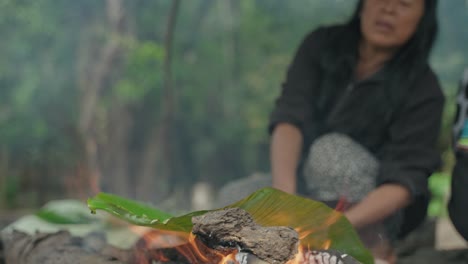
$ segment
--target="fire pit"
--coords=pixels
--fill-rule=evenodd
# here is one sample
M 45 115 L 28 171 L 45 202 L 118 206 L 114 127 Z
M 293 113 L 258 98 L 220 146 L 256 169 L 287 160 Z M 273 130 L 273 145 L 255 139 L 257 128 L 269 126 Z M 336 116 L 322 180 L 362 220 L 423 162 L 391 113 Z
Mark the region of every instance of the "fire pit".
M 153 263 L 202 264 L 275 264 L 283 263 L 298 264 L 302 263 L 307 264 L 321 263 L 326 264 L 348 264 L 359 263 L 351 257 L 333 250 L 311 251 L 300 248 L 298 234 L 294 229 L 287 227 L 263 227 L 257 224 L 247 212 L 238 208 L 232 208 L 224 210 L 217 211 L 200 216 L 193 217 L 193 233 L 189 235 L 186 242 L 174 247 L 164 247 L 163 243 L 154 243 L 155 240 L 172 234 L 163 233 L 156 231 L 147 233 L 130 249 L 124 250 L 108 245 L 103 233 L 94 232 L 82 237 L 73 237 L 68 231 L 60 231 L 53 233 L 39 233 L 32 235 L 16 231 L 3 235 L 5 258 L 6 263 L 28 264 L 33 263 L 88 263 L 105 264 L 136 263 L 140 264 Z M 171 236 L 177 237 L 175 233 Z
M 342 215 L 317 203 L 307 204 L 301 209 L 301 198 L 291 196 L 272 189 L 260 191 L 245 199 L 225 208 L 211 211 L 200 211 L 174 218 L 157 210 L 151 211 L 148 207 L 110 195 L 102 195 L 89 202 L 91 210 L 99 209 L 107 211 L 134 224 L 151 227 L 145 228 L 139 239 L 129 248 L 123 249 L 109 244 L 103 232 L 95 232 L 80 236 L 76 236 L 67 231 L 47 232 L 31 234 L 15 231 L 2 234 L 6 263 L 28 264 L 33 263 L 124 263 L 151 264 L 155 263 L 192 264 L 275 264 L 279 263 L 296 264 L 334 264 L 361 263 L 351 256 L 358 256 L 365 260 L 363 263 L 372 263 L 372 258 L 356 238 L 356 234 Z M 130 224 L 129 228 L 137 232 L 139 227 Z

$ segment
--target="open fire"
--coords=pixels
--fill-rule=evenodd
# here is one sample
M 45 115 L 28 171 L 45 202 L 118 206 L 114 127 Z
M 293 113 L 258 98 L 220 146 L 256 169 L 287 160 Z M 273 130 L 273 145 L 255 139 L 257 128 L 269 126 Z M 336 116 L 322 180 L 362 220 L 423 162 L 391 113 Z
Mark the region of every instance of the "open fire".
M 248 213 L 237 207 L 231 209 L 213 212 L 192 219 L 194 225 L 192 234 L 188 235 L 175 233 L 147 232 L 142 235 L 142 243 L 137 247 L 140 254 L 137 259 L 137 264 L 152 264 L 154 260 L 159 263 L 224 264 L 274 264 L 278 263 L 293 264 L 336 264 L 359 263 L 348 255 L 329 249 L 331 241 L 327 240 L 319 250 L 315 250 L 299 245 L 299 238 L 309 235 L 310 231 L 306 232 L 285 227 L 263 227 L 256 224 Z
M 137 260 L 137 264 L 151 264 L 153 260 L 162 263 L 173 263 L 177 260 L 181 263 L 231 264 L 266 264 L 270 263 L 260 259 L 251 253 L 245 252 L 238 249 L 234 249 L 228 253 L 209 248 L 205 245 L 197 240 L 194 235 L 191 235 L 186 245 L 173 248 L 182 256 L 177 257 L 165 255 L 164 250 L 153 250 L 151 254 L 141 255 Z M 338 251 L 328 250 L 313 251 L 302 246 L 298 246 L 298 251 L 291 259 L 284 263 L 287 264 L 336 264 L 359 263 L 346 254 L 342 254 Z
M 154 243 L 153 239 L 160 240 L 160 236 L 170 236 L 170 234 L 157 234 L 149 232 L 144 237 L 147 246 L 152 245 L 159 249 L 138 250 L 136 254 L 136 264 L 150 264 L 156 261 L 159 263 L 172 263 L 176 262 L 181 263 L 231 264 L 266 264 L 270 263 L 260 259 L 255 255 L 246 251 L 243 251 L 238 248 L 234 248 L 230 250 L 216 250 L 208 247 L 197 239 L 195 235 L 190 235 L 186 244 L 173 247 L 161 247 L 160 243 Z M 359 263 L 355 262 L 345 261 L 346 258 L 350 259 L 346 254 L 342 254 L 336 251 L 323 249 L 319 251 L 314 251 L 298 245 L 298 252 L 289 260 L 284 264 L 313 264 L 317 263 L 330 264 Z M 181 254 L 176 257 L 175 254 Z M 280 263 L 275 261 L 271 263 Z
M 14 260 L 6 263 L 28 264 L 37 262 L 15 260 L 51 258 L 57 256 L 63 257 L 65 251 L 68 259 L 100 259 L 97 263 L 122 264 L 126 263 L 147 264 L 274 264 L 278 263 L 291 264 L 336 264 L 359 263 L 342 252 L 348 252 L 365 262 L 370 261 L 369 254 L 361 249 L 361 244 L 352 232 L 352 228 L 340 213 L 308 200 L 302 201 L 300 197 L 292 196 L 270 189 L 265 189 L 257 192 L 228 208 L 205 212 L 200 211 L 177 217 L 166 216 L 162 213 L 139 204 L 108 194 L 101 194 L 88 203 L 88 207 L 93 211 L 97 208 L 123 217 L 111 218 L 104 221 L 122 229 L 122 224 L 136 234 L 137 242 L 129 242 L 130 250 L 115 248 L 108 244 L 107 237 L 103 231 L 99 231 L 100 235 L 74 237 L 70 232 L 26 234 L 14 233 L 1 238 L 4 242 L 6 255 L 5 259 Z M 61 264 L 70 262 L 44 262 L 40 263 Z M 154 228 L 131 225 L 127 223 L 146 225 Z M 131 208 L 138 208 L 142 214 L 133 212 Z M 90 263 L 74 261 L 69 263 Z M 339 252 L 329 248 L 344 250 Z M 303 206 L 303 202 L 310 203 Z

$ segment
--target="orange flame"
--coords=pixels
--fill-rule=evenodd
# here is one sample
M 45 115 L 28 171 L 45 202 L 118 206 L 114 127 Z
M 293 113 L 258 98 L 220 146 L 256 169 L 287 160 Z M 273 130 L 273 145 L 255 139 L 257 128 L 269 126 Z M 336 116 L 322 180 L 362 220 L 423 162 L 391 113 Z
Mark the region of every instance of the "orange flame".
M 148 231 L 148 228 L 133 226 L 131 230 L 142 237 L 144 243 L 143 254 L 137 247 L 136 258 L 135 262 L 139 264 L 147 264 L 152 263 L 148 260 L 155 260 L 163 262 L 168 262 L 171 260 L 168 256 L 164 255 L 164 249 L 168 249 L 170 248 L 176 250 L 187 262 L 192 263 L 219 264 L 223 264 L 238 263 L 234 260 L 238 250 L 231 250 L 221 251 L 210 248 L 197 239 L 193 234 L 180 233 L 154 230 Z
M 322 249 L 328 250 L 330 248 L 331 244 L 332 241 L 329 239 L 325 241 L 322 247 L 324 248 Z
M 223 257 L 221 261 L 220 260 L 220 264 L 226 264 L 237 263 L 236 258 L 237 251 L 234 252 Z
M 300 241 L 311 235 L 319 233 L 325 229 L 326 229 L 338 221 L 343 215 L 339 210 L 334 210 L 330 216 L 326 219 L 323 225 L 314 229 L 309 227 L 305 229 L 301 228 L 296 228 L 296 232 L 300 235 L 299 236 Z M 301 244 L 298 249 L 298 252 L 293 259 L 287 262 L 287 264 L 298 264 L 309 263 L 308 259 L 310 255 L 311 250 L 329 250 L 332 244 L 332 240 L 326 239 L 323 243 L 316 248 L 310 248 L 310 245 L 305 246 Z M 338 207 L 342 208 L 346 207 L 346 201 L 342 199 L 341 205 Z
M 219 264 L 236 264 L 240 263 L 236 259 L 237 250 L 232 250 L 224 252 L 209 248 L 200 241 L 192 234 L 186 238 L 185 243 L 175 247 L 171 246 L 173 248 L 190 263 Z M 168 262 L 172 260 L 163 254 L 161 250 L 157 250 L 151 251 L 149 248 L 149 254 L 137 257 L 136 263 L 141 264 L 149 264 L 148 257 L 152 260 L 155 260 L 163 262 Z M 144 234 L 143 237 L 148 246 L 155 246 L 160 249 L 165 244 L 160 241 L 168 241 L 163 237 L 172 235 L 170 234 L 165 234 L 157 232 L 150 234 Z M 302 246 L 298 246 L 298 253 L 289 261 L 285 264 L 298 264 L 309 263 L 308 260 L 311 252 L 309 248 Z M 328 240 L 323 243 L 322 249 L 328 249 L 331 244 L 331 240 Z M 137 227 L 136 232 L 142 232 Z M 167 243 L 166 246 L 170 246 Z
M 305 259 L 305 255 L 306 249 L 304 247 L 300 246 L 299 245 L 298 252 L 293 259 L 289 260 L 286 264 L 297 264 L 304 263 Z

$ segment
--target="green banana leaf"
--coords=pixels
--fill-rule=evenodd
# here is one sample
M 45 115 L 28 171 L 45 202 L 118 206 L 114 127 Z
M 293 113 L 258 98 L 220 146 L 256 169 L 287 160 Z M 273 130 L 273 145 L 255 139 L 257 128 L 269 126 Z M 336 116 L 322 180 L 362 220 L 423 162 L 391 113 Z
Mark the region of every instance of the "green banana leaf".
M 320 249 L 331 248 L 350 255 L 362 263 L 367 264 L 373 264 L 373 258 L 369 251 L 365 248 L 351 224 L 343 215 L 322 203 L 290 194 L 271 188 L 264 188 L 235 203 L 220 209 L 237 207 L 248 211 L 257 223 L 263 226 L 288 226 L 293 228 L 299 233 L 301 245 L 313 249 Z M 204 214 L 210 211 L 198 211 L 176 217 L 149 206 L 114 195 L 105 193 L 99 193 L 95 197 L 88 199 L 88 206 L 93 214 L 97 210 L 103 210 L 133 224 L 151 227 L 157 229 L 190 233 L 192 229 L 191 217 Z

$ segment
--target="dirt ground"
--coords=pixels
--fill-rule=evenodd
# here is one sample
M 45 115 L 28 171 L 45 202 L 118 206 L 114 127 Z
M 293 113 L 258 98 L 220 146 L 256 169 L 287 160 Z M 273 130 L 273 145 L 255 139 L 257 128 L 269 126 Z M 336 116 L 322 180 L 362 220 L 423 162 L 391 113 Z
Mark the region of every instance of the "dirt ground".
M 444 218 L 442 219 L 428 220 L 424 225 L 410 235 L 405 241 L 401 241 L 398 247 L 399 259 L 398 264 L 468 264 L 468 243 L 462 239 L 453 227 L 449 219 Z

